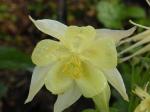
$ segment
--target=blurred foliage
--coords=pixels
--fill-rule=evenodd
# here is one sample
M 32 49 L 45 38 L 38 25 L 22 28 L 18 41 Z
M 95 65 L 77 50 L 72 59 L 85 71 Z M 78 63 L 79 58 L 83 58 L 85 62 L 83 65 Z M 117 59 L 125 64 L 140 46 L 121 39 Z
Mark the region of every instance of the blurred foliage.
M 2 46 L 0 48 L 0 60 L 1 64 L 0 65 L 0 69 L 13 69 L 17 70 L 15 69 L 31 70 L 33 66 L 31 60 L 29 56 L 22 52 L 12 47 L 8 47 Z
M 38 0 L 31 2 L 30 3 L 27 7 L 27 10 L 31 13 L 29 14 L 34 14 L 34 16 L 39 16 L 39 14 L 43 14 L 47 15 L 47 18 L 56 19 L 57 19 L 57 12 L 56 8 L 57 10 L 57 5 L 56 1 L 52 1 L 54 2 L 50 1 Z
M 0 7 L 0 21 L 7 19 L 14 21 L 15 21 L 17 17 L 15 15 L 11 14 L 9 10 L 9 6 L 5 4 L 2 4 Z
M 129 20 L 130 19 L 136 19 L 136 21 L 141 21 L 146 22 L 145 17 L 146 19 L 146 13 L 144 9 L 142 7 L 138 6 L 129 6 L 125 4 L 124 4 L 122 0 L 101 0 L 103 1 L 99 1 L 99 3 L 97 5 L 97 11 L 98 15 L 97 13 L 98 20 L 103 23 L 105 27 L 112 28 L 123 28 L 124 26 L 124 22 Z

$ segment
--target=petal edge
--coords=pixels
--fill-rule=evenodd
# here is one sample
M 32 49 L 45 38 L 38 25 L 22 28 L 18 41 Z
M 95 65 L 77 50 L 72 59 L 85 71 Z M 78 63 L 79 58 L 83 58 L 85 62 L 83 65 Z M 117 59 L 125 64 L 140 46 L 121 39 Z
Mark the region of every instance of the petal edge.
M 58 39 L 62 37 L 63 36 L 65 31 L 67 27 L 67 26 L 57 21 L 48 19 L 36 20 L 34 20 L 30 15 L 29 18 L 40 31 L 44 33 L 49 35 Z

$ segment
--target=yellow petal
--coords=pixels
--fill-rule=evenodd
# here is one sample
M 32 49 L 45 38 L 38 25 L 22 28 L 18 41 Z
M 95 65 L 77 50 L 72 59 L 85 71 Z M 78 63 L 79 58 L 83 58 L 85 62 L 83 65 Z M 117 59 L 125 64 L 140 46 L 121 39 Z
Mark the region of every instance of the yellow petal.
M 148 43 L 150 42 L 150 37 L 146 37 L 148 38 L 145 38 L 132 45 L 125 49 L 121 51 L 118 55 L 121 55 L 135 48 Z
M 140 97 L 141 99 L 150 97 L 150 95 L 145 91 L 141 88 L 137 86 L 135 90 L 136 91 L 133 91 L 136 95 Z
M 29 92 L 28 97 L 25 102 L 26 103 L 30 102 L 34 97 L 37 93 L 42 87 L 44 84 L 44 80 L 47 74 L 47 73 L 51 66 L 50 65 L 46 67 L 35 67 L 35 69 L 34 69 L 31 81 L 30 88 Z
M 145 46 L 134 53 L 128 56 L 124 57 L 120 59 L 120 63 L 124 62 L 134 57 L 135 56 L 140 55 L 149 51 L 150 51 L 150 44 L 149 44 Z
M 67 108 L 73 104 L 80 98 L 82 94 L 81 93 L 76 85 L 73 85 L 70 89 L 63 94 L 59 95 L 58 96 L 56 101 L 54 105 L 54 112 L 62 112 Z
M 82 93 L 85 97 L 92 97 L 100 93 L 104 90 L 105 86 L 107 86 L 107 81 L 105 77 L 102 72 L 97 69 L 89 64 L 90 63 L 83 63 L 82 68 L 83 66 L 82 71 L 81 75 L 82 73 L 82 75 L 79 76 L 81 77 L 75 80 L 75 81 L 78 86 L 80 89 Z
M 95 29 L 91 26 L 77 27 L 79 26 L 69 26 L 66 31 L 65 34 L 66 38 L 80 38 L 81 35 L 81 37 L 84 36 L 83 38 L 87 39 L 85 38 L 91 38 L 95 37 L 96 33 Z
M 135 41 L 136 42 L 141 40 L 145 38 L 148 38 L 150 34 L 150 30 L 145 30 L 147 31 L 143 31 L 143 32 L 133 36 L 129 38 L 127 38 L 123 40 L 118 44 L 120 45 L 128 42 Z
M 125 38 L 133 34 L 136 29 L 136 27 L 133 27 L 127 30 L 117 30 L 103 29 L 98 29 L 96 30 L 97 36 L 97 37 L 101 37 L 100 38 L 102 37 L 105 38 L 112 38 L 116 44 L 118 44 L 120 40 Z
M 107 85 L 103 91 L 99 94 L 95 96 L 92 98 L 97 108 L 100 112 L 109 112 L 109 106 L 110 94 L 111 94 L 109 85 L 107 83 Z
M 109 82 L 121 95 L 124 99 L 124 100 L 128 101 L 129 99 L 128 100 L 128 95 L 127 95 L 125 86 L 121 75 L 117 69 L 113 69 L 109 70 L 104 70 L 104 73 L 106 77 Z
M 49 63 L 62 57 L 67 54 L 64 53 L 67 51 L 67 50 L 61 46 L 59 42 L 48 39 L 47 39 L 40 41 L 36 46 L 32 54 L 32 59 L 33 63 L 39 66 L 44 66 L 49 64 Z
M 83 47 L 95 37 L 96 33 L 95 29 L 91 26 L 82 27 L 74 26 L 69 26 L 66 31 L 64 37 L 61 41 L 63 42 L 65 46 L 71 48 L 71 50 L 75 50 L 77 51 L 81 49 Z
M 113 68 L 116 67 L 117 63 L 117 53 L 115 45 L 113 41 L 109 38 L 100 38 L 96 40 L 89 46 L 87 46 L 87 47 L 82 53 L 83 58 L 87 60 L 94 65 L 100 68 L 107 69 Z
M 30 19 L 38 29 L 42 32 L 47 34 L 51 36 L 59 39 L 60 38 L 64 35 L 65 29 L 66 31 L 67 26 L 57 21 L 48 19 L 36 20 L 34 20 L 30 15 L 29 17 Z
M 45 84 L 46 88 L 54 94 L 62 94 L 68 89 L 72 86 L 73 82 L 72 78 L 70 77 L 68 76 L 70 75 L 64 74 L 64 71 L 63 73 L 62 69 L 64 65 L 65 61 L 59 61 L 53 65 L 49 71 L 48 74 L 45 79 Z
M 150 98 L 148 98 L 143 100 L 142 100 L 140 104 L 138 105 L 134 111 L 135 112 L 149 112 L 150 110 Z

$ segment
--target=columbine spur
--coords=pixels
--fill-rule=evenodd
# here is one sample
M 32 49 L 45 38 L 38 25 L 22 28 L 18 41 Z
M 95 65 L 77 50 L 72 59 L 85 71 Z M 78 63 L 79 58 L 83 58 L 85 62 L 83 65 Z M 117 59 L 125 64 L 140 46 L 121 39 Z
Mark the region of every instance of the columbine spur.
M 79 99 L 82 95 L 85 97 L 93 99 L 97 106 L 101 105 L 102 109 L 104 108 L 104 112 L 109 112 L 108 105 L 110 95 L 110 91 L 109 89 L 108 82 L 118 91 L 125 100 L 128 100 L 128 96 L 127 96 L 125 87 L 121 76 L 119 72 L 116 68 L 117 64 L 117 56 L 116 45 L 121 39 L 126 37 L 130 35 L 134 32 L 135 28 L 132 28 L 128 30 L 117 30 L 99 29 L 95 29 L 91 26 L 80 27 L 74 26 L 67 26 L 57 21 L 45 19 L 41 20 L 35 20 L 30 17 L 31 20 L 39 30 L 60 40 L 56 41 L 48 39 L 43 40 L 38 43 L 35 48 L 32 54 L 32 61 L 36 66 L 33 72 L 29 93 L 26 103 L 31 101 L 40 89 L 45 85 L 48 90 L 54 94 L 58 95 L 57 99 L 54 106 L 54 112 L 61 112 L 67 108 Z M 104 105 L 101 103 L 105 103 Z

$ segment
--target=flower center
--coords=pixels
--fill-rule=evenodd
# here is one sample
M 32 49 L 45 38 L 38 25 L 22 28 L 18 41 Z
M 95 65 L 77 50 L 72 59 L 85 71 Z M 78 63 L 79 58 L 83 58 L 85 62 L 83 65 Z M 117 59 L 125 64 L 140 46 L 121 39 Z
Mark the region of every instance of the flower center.
M 81 66 L 81 59 L 80 61 L 79 57 L 73 55 L 73 57 L 72 55 L 70 59 L 63 67 L 63 72 L 67 75 L 71 76 L 73 79 L 77 79 L 80 78 L 81 74 L 81 69 L 82 71 Z

